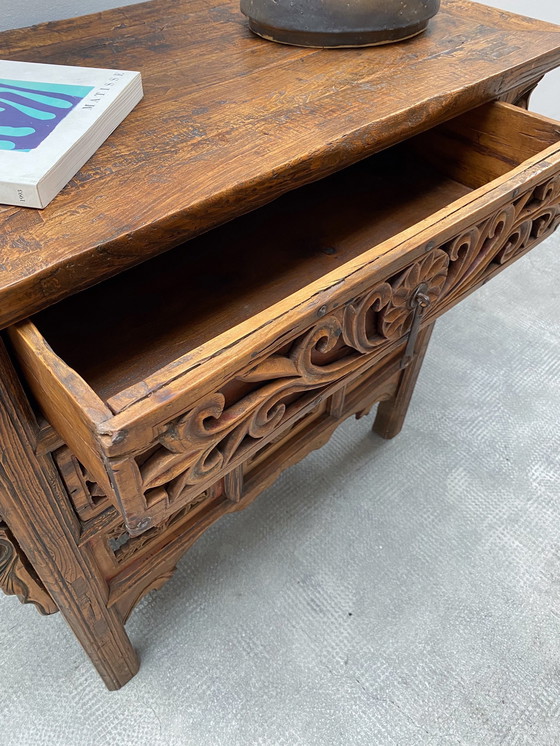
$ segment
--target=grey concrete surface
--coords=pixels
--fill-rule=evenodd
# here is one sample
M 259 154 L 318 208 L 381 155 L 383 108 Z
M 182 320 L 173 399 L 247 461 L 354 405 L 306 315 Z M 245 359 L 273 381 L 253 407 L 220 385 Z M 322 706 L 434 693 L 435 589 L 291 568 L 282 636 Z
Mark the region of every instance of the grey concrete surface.
M 25 2 L 16 2 L 12 0 L 0 0 L 0 30 L 22 27 L 48 21 L 58 20 L 100 11 L 116 7 L 130 5 L 135 3 L 139 0 L 25 0 Z
M 326 447 L 289 471 L 249 509 L 214 526 L 183 559 L 173 580 L 159 592 L 150 595 L 131 617 L 128 630 L 143 659 L 140 674 L 119 693 L 107 693 L 59 615 L 46 619 L 11 598 L 0 601 L 0 743 L 4 746 L 125 746 L 339 746 L 417 746 L 557 746 L 560 739 L 560 362 L 558 234 L 439 321 L 404 432 L 388 443 L 369 433 L 371 419 L 346 422 Z
M 346 422 L 326 447 L 289 471 L 249 509 L 214 526 L 183 559 L 171 583 L 144 600 L 130 619 L 129 632 L 143 659 L 140 674 L 119 693 L 106 692 L 60 616 L 44 619 L 12 598 L 0 598 L 0 745 L 5 746 L 337 746 L 341 744 L 372 746 L 558 746 L 560 736 L 560 240 L 557 234 L 438 322 L 404 432 L 394 441 L 384 442 L 369 433 L 371 419 Z M 501 0 L 497 5 L 560 21 L 560 8 L 554 3 Z M 535 108 L 558 117 L 559 82 L 535 98 Z

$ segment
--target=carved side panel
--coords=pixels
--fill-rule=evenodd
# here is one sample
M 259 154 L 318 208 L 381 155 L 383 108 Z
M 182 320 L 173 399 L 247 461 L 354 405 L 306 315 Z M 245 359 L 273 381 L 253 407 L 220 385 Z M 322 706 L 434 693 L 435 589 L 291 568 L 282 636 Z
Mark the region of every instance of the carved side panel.
M 178 558 L 188 546 L 187 536 L 198 520 L 197 513 L 202 509 L 230 504 L 222 494 L 222 487 L 220 482 L 195 496 L 161 523 L 136 537 L 132 537 L 127 531 L 122 517 L 66 446 L 60 446 L 53 455 L 62 481 L 71 499 L 81 527 L 80 545 L 111 589 L 116 584 L 119 590 L 111 595 L 111 604 L 115 603 L 123 619 L 127 618 L 134 605 L 149 591 L 160 588 L 172 575 Z M 23 593 L 21 565 L 9 587 L 15 589 L 6 592 Z M 171 563 L 166 560 L 170 543 L 175 548 L 170 552 Z M 10 563 L 6 552 L 7 565 L 11 567 L 14 556 L 10 553 Z M 159 563 L 162 558 L 164 554 L 163 571 Z M 0 559 L 4 556 L 0 545 Z M 159 562 L 152 561 L 155 556 Z
M 46 615 L 55 613 L 58 609 L 54 602 L 32 570 L 11 533 L 5 524 L 0 523 L 0 587 L 6 595 L 16 595 L 22 603 L 33 603 L 41 614 Z
M 187 517 L 192 516 L 196 508 L 218 496 L 218 487 L 213 487 L 197 495 L 186 505 L 161 523 L 136 537 L 131 537 L 127 531 L 125 525 L 121 522 L 108 532 L 104 538 L 117 566 L 125 565 L 141 553 L 155 544 L 163 537 L 181 524 L 186 522 Z
M 100 565 L 106 572 L 106 577 L 110 577 L 145 550 L 151 549 L 154 544 L 159 544 L 162 537 L 194 514 L 198 508 L 209 502 L 221 494 L 220 482 L 193 496 L 179 509 L 158 525 L 146 531 L 137 537 L 131 537 L 126 530 L 124 522 L 109 500 L 103 493 L 98 484 L 93 481 L 85 468 L 71 452 L 67 446 L 62 446 L 53 454 L 61 479 L 67 490 L 81 525 L 82 543 L 89 543 L 94 540 L 89 546 L 96 555 Z M 102 556 L 99 552 L 99 545 L 103 546 Z

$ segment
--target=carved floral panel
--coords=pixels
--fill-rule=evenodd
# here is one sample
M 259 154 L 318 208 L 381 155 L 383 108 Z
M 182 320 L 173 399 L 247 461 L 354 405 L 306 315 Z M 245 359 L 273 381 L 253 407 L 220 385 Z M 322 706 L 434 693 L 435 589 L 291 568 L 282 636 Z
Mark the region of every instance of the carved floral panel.
M 197 405 L 167 426 L 147 459 L 138 462 L 144 492 L 153 500 L 164 500 L 170 504 L 184 501 L 243 461 L 267 443 L 272 436 L 337 382 L 346 377 L 401 340 L 411 328 L 414 311 L 412 299 L 420 286 L 429 299 L 428 318 L 435 318 L 444 308 L 480 282 L 497 267 L 508 263 L 554 231 L 560 222 L 560 181 L 557 177 L 526 192 L 485 220 L 468 228 L 455 238 L 432 250 L 405 269 L 326 315 L 288 345 L 239 374 L 235 379 L 244 393 L 231 402 L 223 389 L 204 397 Z

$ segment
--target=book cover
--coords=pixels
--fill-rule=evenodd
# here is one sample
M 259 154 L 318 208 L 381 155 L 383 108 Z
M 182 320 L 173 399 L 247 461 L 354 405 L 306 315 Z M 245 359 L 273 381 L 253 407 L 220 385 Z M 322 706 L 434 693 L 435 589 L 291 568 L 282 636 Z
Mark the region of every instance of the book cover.
M 0 203 L 33 207 L 44 207 L 71 178 L 142 98 L 141 76 L 139 72 L 8 61 L 0 61 Z

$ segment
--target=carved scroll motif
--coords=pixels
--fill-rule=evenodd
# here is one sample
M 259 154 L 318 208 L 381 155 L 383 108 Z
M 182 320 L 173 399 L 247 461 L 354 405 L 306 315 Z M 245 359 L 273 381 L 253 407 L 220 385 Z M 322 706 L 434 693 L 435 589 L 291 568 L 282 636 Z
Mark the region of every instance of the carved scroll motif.
M 160 445 L 139 467 L 144 490 L 152 500 L 182 501 L 245 460 L 286 423 L 317 401 L 317 397 L 332 384 L 346 377 L 405 336 L 410 329 L 413 311 L 410 303 L 416 289 L 424 283 L 431 303 L 426 318 L 434 318 L 451 302 L 479 283 L 497 267 L 508 263 L 553 231 L 560 222 L 560 181 L 557 177 L 527 192 L 480 223 L 472 226 L 453 239 L 434 249 L 402 271 L 326 315 L 288 345 L 235 377 L 246 393 L 234 401 L 229 401 L 224 389 L 210 394 L 184 415 L 170 423 L 158 440 Z
M 31 569 L 27 567 L 27 563 L 12 535 L 5 525 L 0 524 L 0 587 L 6 595 L 16 595 L 22 603 L 33 603 L 41 614 L 48 615 L 56 612 L 58 608 L 39 580 L 35 578 Z
M 223 392 L 211 394 L 183 416 L 171 424 L 159 439 L 160 447 L 140 468 L 145 491 L 164 490 L 170 503 L 183 499 L 200 485 L 221 475 L 235 462 L 241 462 L 257 446 L 276 432 L 280 426 L 313 402 L 322 390 L 361 367 L 367 359 L 384 345 L 400 340 L 411 325 L 412 311 L 409 301 L 419 283 L 427 283 L 429 297 L 433 302 L 439 297 L 445 281 L 449 260 L 443 251 L 435 250 L 387 282 L 382 283 L 326 316 L 306 332 L 295 339 L 287 351 L 271 356 L 239 375 L 236 380 L 253 387 L 252 391 L 229 405 Z
M 518 256 L 553 232 L 560 223 L 560 177 L 556 177 L 527 192 L 479 225 L 473 226 L 441 248 L 449 255 L 450 265 L 442 296 L 446 298 L 456 298 L 479 283 L 494 265 L 508 264 Z

